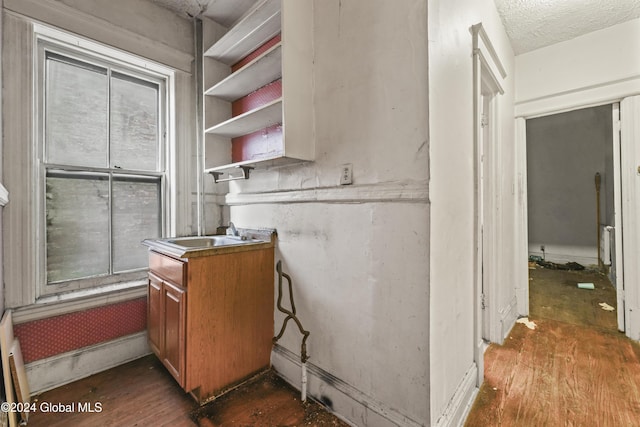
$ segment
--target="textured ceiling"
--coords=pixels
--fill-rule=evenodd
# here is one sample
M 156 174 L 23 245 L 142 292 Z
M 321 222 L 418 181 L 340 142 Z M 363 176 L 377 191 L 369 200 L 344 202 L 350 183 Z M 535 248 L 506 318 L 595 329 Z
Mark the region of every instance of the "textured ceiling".
M 150 0 L 153 2 L 174 11 L 181 16 L 188 18 L 204 16 L 208 17 L 227 27 L 231 26 L 234 22 L 242 16 L 251 6 L 257 2 L 256 0 Z
M 495 0 L 496 6 L 509 36 L 515 53 L 519 54 L 564 41 L 598 30 L 640 17 L 640 0 Z
M 206 7 L 208 0 L 150 0 L 154 3 L 158 4 L 175 12 L 181 16 L 189 18 L 190 17 L 199 16 Z
M 605 28 L 640 17 L 640 0 L 494 0 L 512 44 L 515 53 L 519 54 L 571 39 L 587 33 Z M 170 9 L 185 17 L 206 16 L 228 27 L 256 2 L 256 0 L 151 0 Z

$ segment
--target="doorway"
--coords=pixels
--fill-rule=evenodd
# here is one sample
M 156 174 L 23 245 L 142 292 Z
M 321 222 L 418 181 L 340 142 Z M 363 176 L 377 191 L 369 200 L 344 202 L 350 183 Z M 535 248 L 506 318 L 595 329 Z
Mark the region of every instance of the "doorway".
M 606 104 L 526 120 L 527 194 L 528 226 L 528 252 L 534 268 L 573 270 L 569 273 L 532 272 L 534 283 L 556 280 L 557 287 L 544 287 L 549 295 L 542 295 L 551 316 L 559 319 L 572 317 L 572 314 L 557 312 L 572 309 L 579 310 L 579 301 L 586 298 L 583 304 L 598 304 L 595 294 L 576 293 L 578 283 L 592 283 L 602 295 L 598 294 L 597 298 L 608 299 L 607 306 L 616 308 L 616 282 L 622 257 L 617 255 L 621 236 L 615 236 L 616 224 L 620 225 L 619 148 L 619 132 L 616 138 L 618 104 Z M 532 307 L 541 301 L 540 288 L 533 289 L 532 283 L 529 295 Z M 583 319 L 594 324 L 602 317 L 596 308 L 584 307 L 585 313 L 593 313 L 594 319 Z M 616 315 L 611 313 L 613 324 L 624 331 L 624 322 L 616 322 Z M 574 304 L 562 304 L 562 299 L 570 299 Z M 552 309 L 549 304 L 555 299 L 558 304 Z M 541 307 L 536 306 L 536 314 L 540 314 Z M 603 282 L 599 273 L 605 273 Z M 580 313 L 574 313 L 579 319 Z

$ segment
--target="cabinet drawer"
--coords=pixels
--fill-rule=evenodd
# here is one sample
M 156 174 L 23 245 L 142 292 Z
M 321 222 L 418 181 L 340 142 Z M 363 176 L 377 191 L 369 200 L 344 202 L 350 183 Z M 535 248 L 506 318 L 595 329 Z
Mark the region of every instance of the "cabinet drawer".
M 186 267 L 184 262 L 153 252 L 149 252 L 149 267 L 152 272 L 162 278 L 182 287 L 186 287 L 185 274 Z

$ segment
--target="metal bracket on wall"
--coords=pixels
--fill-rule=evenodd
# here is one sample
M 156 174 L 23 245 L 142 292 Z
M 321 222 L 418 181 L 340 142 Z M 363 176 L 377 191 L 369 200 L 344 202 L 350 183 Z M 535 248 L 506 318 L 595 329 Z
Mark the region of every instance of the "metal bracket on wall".
M 238 166 L 237 168 L 242 170 L 242 175 L 232 176 L 230 173 L 228 178 L 220 179 L 221 176 L 224 175 L 224 172 L 216 171 L 212 171 L 208 172 L 213 176 L 215 184 L 216 183 L 226 182 L 230 181 L 244 179 L 249 179 L 250 175 L 250 171 L 255 168 L 252 166 Z

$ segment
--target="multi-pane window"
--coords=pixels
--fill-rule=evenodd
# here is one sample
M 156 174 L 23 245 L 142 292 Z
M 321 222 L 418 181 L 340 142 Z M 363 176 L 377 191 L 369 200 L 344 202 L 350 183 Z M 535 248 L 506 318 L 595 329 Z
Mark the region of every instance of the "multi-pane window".
M 161 78 L 108 61 L 45 46 L 41 46 L 42 100 L 41 131 L 43 152 L 44 230 L 46 237 L 46 284 L 53 289 L 72 284 L 74 288 L 106 284 L 137 277 L 147 266 L 147 251 L 140 243 L 143 239 L 161 236 L 164 210 L 163 187 L 166 173 L 163 153 L 164 115 L 165 107 L 164 82 Z

